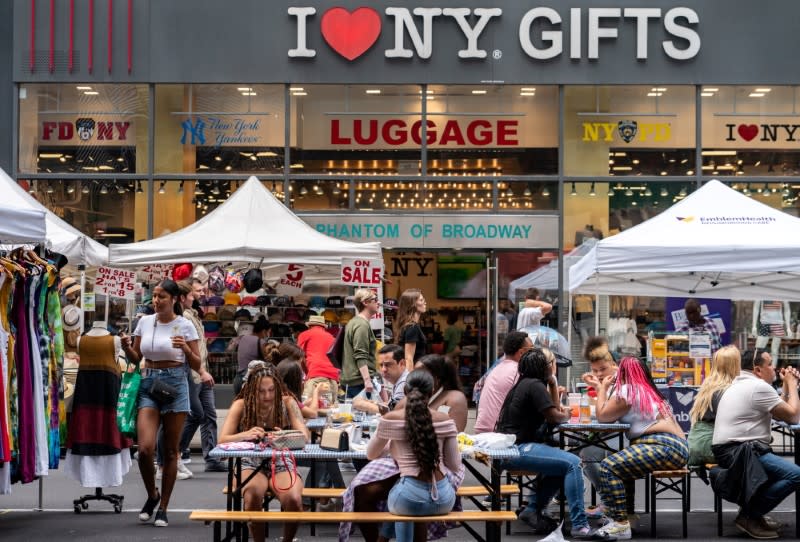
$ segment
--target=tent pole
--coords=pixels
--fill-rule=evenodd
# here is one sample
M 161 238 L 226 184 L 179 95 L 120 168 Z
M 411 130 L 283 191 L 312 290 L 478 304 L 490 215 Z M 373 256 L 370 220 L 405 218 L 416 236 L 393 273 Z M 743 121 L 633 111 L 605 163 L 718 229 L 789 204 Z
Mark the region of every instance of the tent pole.
M 84 323 L 85 323 L 84 318 L 85 307 L 84 306 L 84 296 L 86 281 L 85 265 L 79 265 L 80 275 L 80 306 L 79 329 L 82 334 L 85 330 Z
M 570 346 L 570 350 L 572 350 L 571 344 L 572 326 L 573 322 L 572 317 L 573 312 L 572 309 L 573 300 L 571 291 L 567 290 L 568 301 L 567 326 L 567 341 Z M 567 387 L 571 381 L 571 366 L 567 367 L 566 382 Z M 571 352 L 570 355 L 571 358 Z
M 594 318 L 595 328 L 594 332 L 595 336 L 599 335 L 599 319 L 600 315 L 599 310 L 600 306 L 599 299 L 599 276 L 597 272 L 595 272 L 595 297 Z

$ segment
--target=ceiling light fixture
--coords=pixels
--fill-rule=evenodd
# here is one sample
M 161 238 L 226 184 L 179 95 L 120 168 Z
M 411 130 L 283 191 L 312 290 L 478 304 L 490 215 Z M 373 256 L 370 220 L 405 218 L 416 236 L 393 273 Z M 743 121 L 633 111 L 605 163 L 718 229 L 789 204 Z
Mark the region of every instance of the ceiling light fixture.
M 159 194 L 165 194 L 166 192 L 165 188 L 166 182 L 167 181 L 161 181 L 159 190 L 158 191 Z
M 542 196 L 547 197 L 551 196 L 550 195 L 549 187 L 545 186 L 542 191 Z
M 141 181 L 137 181 L 137 184 L 136 193 L 139 194 L 143 193 L 143 189 L 142 186 Z
M 570 196 L 576 196 L 577 194 L 576 185 L 574 181 L 571 184 L 571 189 Z
M 74 185 L 74 183 L 70 183 L 67 188 L 66 190 L 67 194 L 72 194 L 74 193 L 76 189 Z
M 103 195 L 108 194 L 108 189 L 105 183 L 102 183 L 101 186 L 99 193 Z
M 633 189 L 632 191 L 631 187 L 627 187 L 626 191 L 625 192 L 625 196 L 630 197 L 634 196 L 633 195 Z
M 614 188 L 611 186 L 609 186 L 608 194 L 607 192 L 608 197 L 612 197 L 615 195 Z
M 595 186 L 595 182 L 593 181 L 591 184 L 589 195 L 593 197 L 596 196 Z
M 687 189 L 686 188 L 682 186 L 679 192 L 679 196 L 682 197 L 686 197 L 687 193 Z
M 529 186 L 526 186 L 526 187 L 523 193 L 525 195 L 523 196 L 530 197 L 532 194 L 532 192 Z
M 184 182 L 186 181 L 180 181 L 178 192 L 178 194 L 183 194 L 184 192 Z
M 89 194 L 90 192 L 90 190 L 89 183 L 85 184 L 84 184 L 81 190 L 82 193 L 85 194 Z

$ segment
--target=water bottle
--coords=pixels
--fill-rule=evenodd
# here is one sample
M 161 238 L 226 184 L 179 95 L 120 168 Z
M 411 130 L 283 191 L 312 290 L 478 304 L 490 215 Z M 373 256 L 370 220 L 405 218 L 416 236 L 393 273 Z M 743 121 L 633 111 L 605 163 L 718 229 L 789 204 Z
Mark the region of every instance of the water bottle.
M 581 424 L 587 424 L 591 423 L 591 407 L 588 394 L 587 394 L 585 389 L 581 394 L 579 411 L 580 413 L 580 420 L 579 420 Z

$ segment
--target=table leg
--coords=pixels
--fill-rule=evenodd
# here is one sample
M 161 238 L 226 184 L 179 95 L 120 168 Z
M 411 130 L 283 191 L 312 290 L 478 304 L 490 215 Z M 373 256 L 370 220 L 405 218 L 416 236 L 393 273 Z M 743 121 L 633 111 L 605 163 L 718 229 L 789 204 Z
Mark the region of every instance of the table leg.
M 500 473 L 493 460 L 490 464 L 491 490 L 491 509 L 494 511 L 501 511 L 501 478 Z M 498 522 L 486 522 L 486 542 L 500 542 L 501 538 L 501 524 Z
M 795 490 L 795 512 L 796 538 L 800 538 L 800 490 Z M 794 431 L 794 458 L 796 466 L 800 464 L 800 431 Z

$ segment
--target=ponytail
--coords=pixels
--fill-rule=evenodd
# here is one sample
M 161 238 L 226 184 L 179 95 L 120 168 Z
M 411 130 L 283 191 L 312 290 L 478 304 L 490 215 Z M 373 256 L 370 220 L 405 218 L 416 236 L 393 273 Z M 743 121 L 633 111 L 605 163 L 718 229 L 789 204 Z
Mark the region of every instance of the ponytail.
M 413 371 L 408 375 L 405 388 L 405 424 L 406 436 L 420 469 L 422 475 L 433 474 L 434 470 L 438 467 L 440 459 L 438 440 L 433 426 L 433 422 L 428 403 L 433 390 L 433 378 L 427 370 L 418 369 Z

